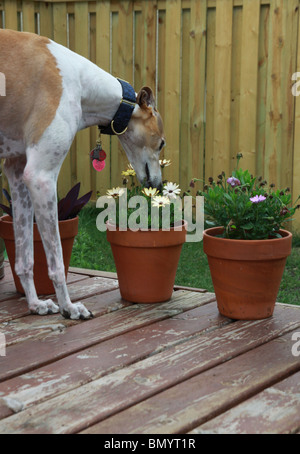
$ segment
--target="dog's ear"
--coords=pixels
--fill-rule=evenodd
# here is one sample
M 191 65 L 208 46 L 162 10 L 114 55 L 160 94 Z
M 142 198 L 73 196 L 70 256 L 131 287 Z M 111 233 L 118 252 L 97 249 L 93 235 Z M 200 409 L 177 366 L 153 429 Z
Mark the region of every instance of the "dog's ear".
M 140 107 L 146 106 L 148 107 L 149 106 L 154 108 L 156 107 L 155 102 L 155 100 L 152 89 L 150 87 L 144 86 L 146 87 L 142 87 L 137 96 L 137 103 L 138 103 Z

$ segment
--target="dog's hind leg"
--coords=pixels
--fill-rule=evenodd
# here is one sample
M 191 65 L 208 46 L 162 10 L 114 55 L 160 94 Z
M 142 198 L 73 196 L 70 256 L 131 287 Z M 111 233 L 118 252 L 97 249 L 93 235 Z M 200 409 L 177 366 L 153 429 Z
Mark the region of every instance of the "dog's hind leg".
M 48 142 L 44 140 L 42 144 L 32 146 L 26 150 L 27 158 L 27 162 L 24 172 L 24 180 L 30 192 L 31 198 L 34 208 L 35 217 L 43 243 L 47 260 L 49 277 L 53 282 L 60 311 L 64 317 L 74 319 L 89 319 L 92 315 L 82 303 L 72 303 L 69 296 L 65 279 L 65 273 L 58 225 L 57 202 L 57 196 L 56 189 L 58 174 L 69 144 L 63 147 L 62 142 L 60 145 L 54 144 L 52 150 Z
M 14 225 L 15 245 L 16 254 L 15 261 L 15 271 L 19 278 L 23 287 L 26 296 L 30 311 L 37 314 L 42 315 L 57 313 L 59 310 L 58 306 L 50 299 L 43 301 L 39 300 L 35 288 L 33 278 L 33 208 L 29 192 L 23 180 L 23 174 L 26 163 L 26 157 L 12 158 L 5 160 L 4 169 L 8 179 L 11 193 L 12 201 Z

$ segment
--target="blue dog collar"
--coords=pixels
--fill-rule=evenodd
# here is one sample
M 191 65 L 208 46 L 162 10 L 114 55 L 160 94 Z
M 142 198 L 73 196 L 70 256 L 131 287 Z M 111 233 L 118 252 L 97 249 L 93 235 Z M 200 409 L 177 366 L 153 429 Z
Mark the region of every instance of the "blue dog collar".
M 118 109 L 113 119 L 108 126 L 102 126 L 98 125 L 101 134 L 116 135 L 121 135 L 126 132 L 130 119 L 136 103 L 136 97 L 135 92 L 132 86 L 127 82 L 121 79 L 117 78 L 120 83 L 122 87 L 122 98 Z

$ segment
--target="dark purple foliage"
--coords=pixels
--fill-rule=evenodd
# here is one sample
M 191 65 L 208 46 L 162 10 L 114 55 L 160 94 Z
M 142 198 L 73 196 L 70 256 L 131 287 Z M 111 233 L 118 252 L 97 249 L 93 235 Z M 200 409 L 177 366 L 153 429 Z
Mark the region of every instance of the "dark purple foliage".
M 89 192 L 80 198 L 78 199 L 79 192 L 80 188 L 80 183 L 77 183 L 68 193 L 65 197 L 58 202 L 58 221 L 70 219 L 76 217 L 82 208 L 87 204 L 91 197 L 92 191 Z M 0 203 L 0 207 L 4 212 L 12 217 L 12 205 L 11 198 L 7 191 L 3 188 L 3 193 L 9 203 L 9 207 Z
M 3 211 L 5 213 L 12 217 L 12 203 L 10 194 L 8 193 L 6 189 L 2 189 L 2 191 L 9 204 L 9 206 L 3 205 L 4 204 L 0 204 L 0 207 Z
M 73 218 L 77 216 L 80 211 L 89 201 L 92 194 L 92 191 L 91 191 L 78 199 L 78 196 L 80 188 L 80 183 L 77 183 L 68 193 L 65 198 L 61 199 L 58 204 L 58 216 L 59 220 L 64 220 Z

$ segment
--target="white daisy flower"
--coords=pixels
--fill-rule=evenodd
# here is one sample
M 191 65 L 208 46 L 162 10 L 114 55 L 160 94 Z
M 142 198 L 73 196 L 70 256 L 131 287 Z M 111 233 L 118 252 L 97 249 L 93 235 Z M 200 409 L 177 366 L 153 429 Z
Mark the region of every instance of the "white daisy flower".
M 148 197 L 153 197 L 157 195 L 159 191 L 157 190 L 159 189 L 153 188 L 149 187 L 151 188 L 143 188 L 142 193 Z
M 158 195 L 159 196 L 154 196 L 152 199 L 152 205 L 155 207 L 163 207 L 170 204 L 170 200 L 169 198 L 164 196 Z
M 159 163 L 162 168 L 166 167 L 170 165 L 171 165 L 171 160 L 163 159 L 164 160 L 159 160 Z
M 109 190 L 107 190 L 107 196 L 110 198 L 115 198 L 115 199 L 119 197 L 124 193 L 124 189 L 119 187 L 114 188 Z
M 168 182 L 164 187 L 163 191 L 163 195 L 169 198 L 170 199 L 176 199 L 177 195 L 179 195 L 181 191 L 178 184 L 170 182 Z

